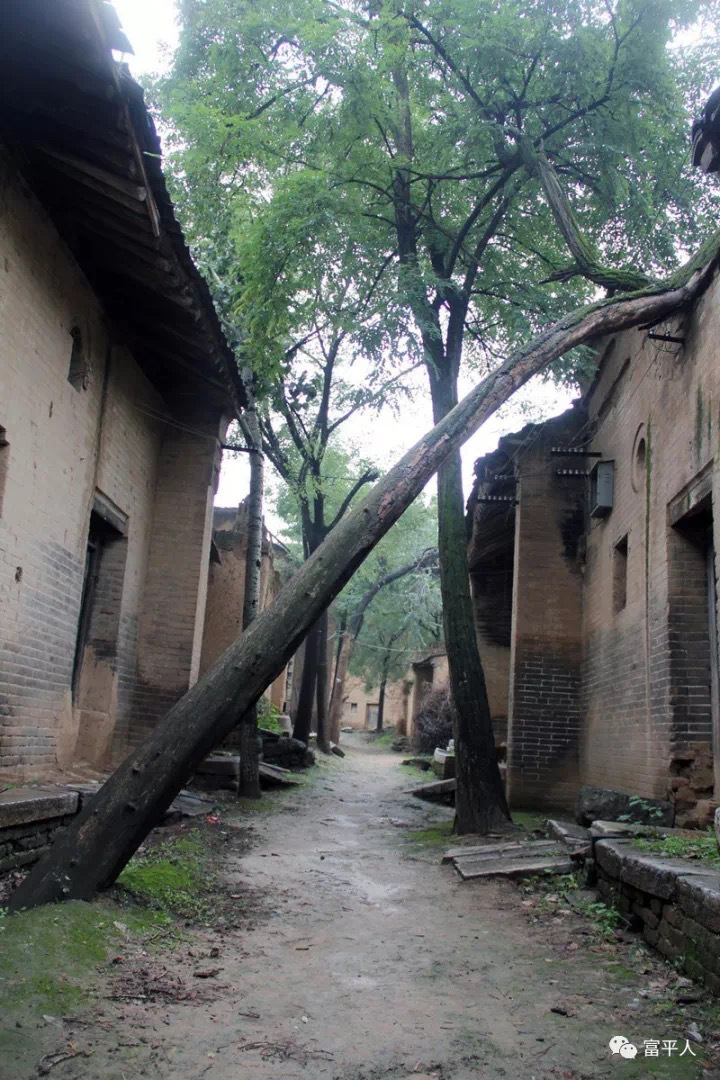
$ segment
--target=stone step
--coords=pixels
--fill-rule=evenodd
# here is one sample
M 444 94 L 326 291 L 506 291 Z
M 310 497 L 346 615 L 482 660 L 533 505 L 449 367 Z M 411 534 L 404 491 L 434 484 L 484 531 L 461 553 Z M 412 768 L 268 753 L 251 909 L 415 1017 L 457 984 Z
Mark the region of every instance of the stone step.
M 507 856 L 493 859 L 456 859 L 454 865 L 463 880 L 503 877 L 512 878 L 521 878 L 544 874 L 555 875 L 571 873 L 575 866 L 572 860 L 566 855 L 517 858 Z

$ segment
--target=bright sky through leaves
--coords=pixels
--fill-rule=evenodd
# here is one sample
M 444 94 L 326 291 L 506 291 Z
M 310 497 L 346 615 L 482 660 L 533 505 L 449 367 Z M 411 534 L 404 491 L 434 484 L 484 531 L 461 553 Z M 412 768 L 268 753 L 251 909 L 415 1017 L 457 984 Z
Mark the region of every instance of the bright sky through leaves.
M 114 4 L 136 55 L 125 57 L 134 76 L 161 72 L 169 66 L 168 50 L 172 50 L 177 41 L 175 0 L 114 0 Z M 433 424 L 425 374 L 416 372 L 417 393 L 415 402 L 404 407 L 402 421 L 390 415 L 359 415 L 347 424 L 346 436 L 362 448 L 385 470 Z M 563 411 L 570 404 L 570 394 L 540 380 L 534 380 L 511 405 L 502 410 L 478 433 L 465 444 L 462 451 L 464 482 L 467 495 L 471 486 L 474 462 L 477 457 L 495 448 L 500 435 L 516 430 L 529 420 L 545 418 Z M 248 493 L 249 471 L 243 455 L 226 454 L 215 504 L 225 506 L 235 505 Z M 460 379 L 460 392 L 465 393 L 477 380 L 467 371 Z M 275 531 L 281 530 L 281 523 L 269 514 L 269 525 Z M 530 409 L 529 416 L 522 411 Z

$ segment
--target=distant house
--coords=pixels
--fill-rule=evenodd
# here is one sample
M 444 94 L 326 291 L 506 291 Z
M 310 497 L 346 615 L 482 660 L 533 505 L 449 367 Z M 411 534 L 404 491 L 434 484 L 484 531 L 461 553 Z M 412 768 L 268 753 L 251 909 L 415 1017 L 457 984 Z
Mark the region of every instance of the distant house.
M 720 539 L 720 363 L 720 278 L 693 309 L 656 327 L 634 329 L 595 343 L 600 366 L 577 407 L 543 425 L 532 425 L 500 441 L 498 450 L 476 462 L 476 481 L 468 506 L 470 533 L 469 559 L 480 648 L 488 672 L 495 713 L 508 716 L 508 786 L 513 805 L 571 805 L 581 783 L 673 800 L 678 824 L 706 825 L 720 801 L 720 717 L 717 580 Z
M 169 199 L 159 163 L 160 146 L 140 90 L 112 52 L 129 50 L 112 7 L 97 0 L 5 0 L 0 7 L 0 583 L 0 770 L 36 775 L 81 760 L 102 766 L 124 755 L 196 679 L 200 664 L 215 486 L 222 440 L 228 420 L 243 405 L 243 389 L 205 284 L 192 263 Z

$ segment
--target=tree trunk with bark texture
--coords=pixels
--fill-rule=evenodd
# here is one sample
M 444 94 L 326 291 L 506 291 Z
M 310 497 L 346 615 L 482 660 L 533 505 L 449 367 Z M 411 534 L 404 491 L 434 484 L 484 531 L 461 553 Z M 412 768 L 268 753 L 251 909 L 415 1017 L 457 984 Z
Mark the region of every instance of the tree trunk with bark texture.
M 692 302 L 708 285 L 718 261 L 720 234 L 703 247 L 703 266 L 696 256 L 681 274 L 675 275 L 673 286 L 580 309 L 539 334 L 487 377 L 396 464 L 290 580 L 275 600 L 171 709 L 64 831 L 8 901 L 12 910 L 70 898 L 87 899 L 99 888 L 110 886 L 160 816 L 204 757 L 233 729 L 237 715 L 247 711 L 282 670 L 306 634 L 370 552 L 422 490 L 441 464 L 532 376 L 572 348 L 607 334 L 663 318 Z
M 456 788 L 456 830 L 459 834 L 472 833 L 484 834 L 509 819 L 510 815 L 497 759 L 493 729 L 483 669 L 478 647 L 470 592 L 461 459 L 458 451 L 448 456 L 438 471 L 438 540 L 444 632 L 455 718 Z M 430 373 L 434 420 L 438 423 L 452 410 L 456 398 L 455 376 L 451 370 L 435 367 Z
M 384 721 L 384 712 L 387 681 L 387 662 L 383 667 L 379 691 L 377 722 L 377 732 L 380 733 L 383 731 Z
M 328 683 L 328 614 L 327 609 L 318 621 L 318 651 L 316 689 L 317 693 L 317 747 L 324 752 L 329 752 L 328 729 L 328 703 L 327 699 Z
M 319 627 L 314 625 L 305 640 L 305 647 L 299 696 L 292 736 L 308 745 L 312 726 L 312 720 L 316 694 L 318 654 L 318 639 Z
M 336 652 L 330 701 L 328 724 L 330 742 L 338 744 L 340 740 L 340 732 L 343 704 L 344 691 L 353 640 L 347 628 L 347 624 L 344 620 L 340 626 L 338 633 L 338 643 Z
M 250 457 L 250 486 L 247 511 L 247 539 L 243 612 L 243 631 L 248 628 L 259 612 L 261 585 L 263 528 L 264 477 L 264 462 L 261 437 L 252 388 L 252 372 L 245 368 L 243 375 L 249 405 L 242 418 L 242 426 L 249 446 L 253 447 Z M 254 704 L 240 720 L 240 752 L 238 796 L 259 800 L 261 796 L 259 773 L 259 739 L 257 713 L 257 704 Z

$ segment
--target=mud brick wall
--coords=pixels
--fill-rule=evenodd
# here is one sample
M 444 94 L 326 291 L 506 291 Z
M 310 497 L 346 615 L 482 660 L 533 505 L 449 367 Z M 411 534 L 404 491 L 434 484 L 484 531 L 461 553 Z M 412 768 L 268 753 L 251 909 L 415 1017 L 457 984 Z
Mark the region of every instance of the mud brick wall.
M 156 716 L 195 678 L 199 657 L 209 545 L 212 474 L 220 416 L 201 418 L 210 437 L 193 437 L 157 420 L 158 413 L 187 423 L 197 419 L 189 410 L 161 397 L 107 321 L 89 285 L 9 156 L 0 148 L 0 494 L 0 775 L 17 778 L 42 776 L 81 757 L 101 765 L 126 753 L 132 730 L 143 730 L 145 716 Z M 123 576 L 113 597 L 113 642 L 101 628 L 89 640 L 80 693 L 73 697 L 72 678 L 91 510 L 100 496 L 126 521 Z M 87 375 L 85 384 L 69 382 L 74 327 L 80 330 Z M 161 607 L 165 574 L 175 595 L 171 611 Z M 137 673 L 138 650 L 145 649 L 151 671 Z M 164 654 L 164 678 L 152 677 Z M 157 607 L 158 618 L 152 621 L 150 606 Z
M 597 887 L 601 895 L 618 909 L 643 936 L 647 943 L 685 971 L 688 976 L 704 984 L 715 994 L 720 996 L 720 874 L 711 870 L 694 869 L 689 863 L 646 855 L 623 841 L 597 841 L 594 846 L 595 866 L 598 874 Z

